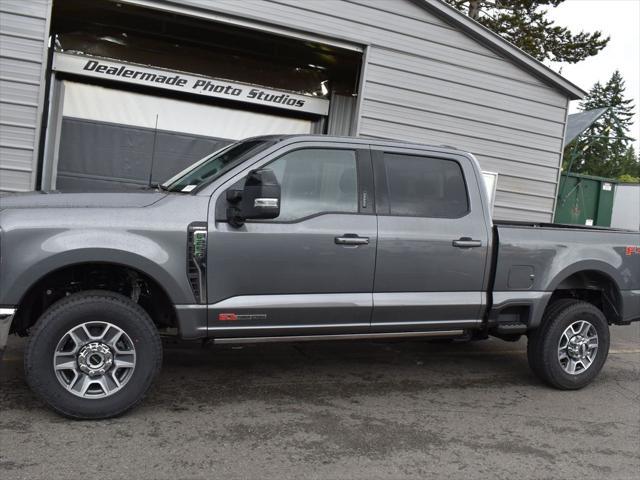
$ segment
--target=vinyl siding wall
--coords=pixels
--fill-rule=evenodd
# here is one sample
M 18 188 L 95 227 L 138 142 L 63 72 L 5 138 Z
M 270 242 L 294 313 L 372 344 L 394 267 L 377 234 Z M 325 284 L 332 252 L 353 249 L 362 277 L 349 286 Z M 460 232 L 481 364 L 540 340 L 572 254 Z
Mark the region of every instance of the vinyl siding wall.
M 451 145 L 475 153 L 483 169 L 499 173 L 494 215 L 498 219 L 552 221 L 568 101 L 566 95 L 409 0 L 184 0 L 180 5 L 194 8 L 194 14 L 210 11 L 369 46 L 358 126 L 359 134 L 366 137 L 399 139 L 426 143 Z
M 426 143 L 451 145 L 475 153 L 484 170 L 499 172 L 494 217 L 501 219 L 548 221 L 552 219 L 568 102 L 567 96 L 410 0 L 183 0 L 179 3 L 147 0 L 123 0 L 170 11 L 177 5 L 182 13 L 206 16 L 210 14 L 228 16 L 368 46 L 366 71 L 357 122 L 359 135 L 374 138 L 392 138 Z M 20 191 L 34 188 L 39 129 L 44 91 L 44 69 L 50 0 L 1 0 L 0 9 L 0 190 Z
M 35 175 L 40 123 L 44 90 L 44 76 L 48 28 L 48 21 L 51 5 L 50 0 L 1 0 L 0 5 L 0 191 L 27 191 L 35 188 Z

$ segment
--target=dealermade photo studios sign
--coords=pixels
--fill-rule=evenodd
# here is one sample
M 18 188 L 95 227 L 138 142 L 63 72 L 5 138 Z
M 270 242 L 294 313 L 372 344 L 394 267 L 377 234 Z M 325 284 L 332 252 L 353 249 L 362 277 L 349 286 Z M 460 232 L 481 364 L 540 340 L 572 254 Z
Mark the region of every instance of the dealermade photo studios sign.
M 53 68 L 56 71 L 153 87 L 223 99 L 248 103 L 314 114 L 327 115 L 329 107 L 329 100 L 266 88 L 259 86 L 176 72 L 162 69 L 98 58 L 59 53 L 55 53 L 54 57 Z

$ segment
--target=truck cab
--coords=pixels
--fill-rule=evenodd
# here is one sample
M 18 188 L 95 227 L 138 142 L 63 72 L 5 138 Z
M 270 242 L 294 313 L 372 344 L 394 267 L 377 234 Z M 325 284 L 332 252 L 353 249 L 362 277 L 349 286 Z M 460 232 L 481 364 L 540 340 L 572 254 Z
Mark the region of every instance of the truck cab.
M 204 195 L 211 195 L 207 233 L 206 283 L 207 287 L 207 331 L 215 337 L 291 334 L 382 333 L 431 330 L 462 331 L 480 324 L 486 309 L 490 266 L 488 259 L 492 239 L 478 165 L 472 157 L 450 149 L 429 149 L 407 146 L 376 146 L 352 139 L 317 140 L 293 137 L 255 163 L 248 162 L 223 182 L 203 189 Z M 257 211 L 255 194 L 247 214 L 246 193 L 239 188 L 255 175 L 273 174 L 279 191 L 269 199 L 272 218 L 250 218 L 266 214 Z M 241 223 L 233 222 L 235 216 L 243 219 Z

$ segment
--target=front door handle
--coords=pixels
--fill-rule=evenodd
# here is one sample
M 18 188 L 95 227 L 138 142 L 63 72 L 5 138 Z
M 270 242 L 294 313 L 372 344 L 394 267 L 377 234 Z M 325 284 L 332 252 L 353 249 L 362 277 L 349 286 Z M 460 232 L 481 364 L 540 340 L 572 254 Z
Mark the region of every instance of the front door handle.
M 483 242 L 479 240 L 475 240 L 470 237 L 462 237 L 462 238 L 455 240 L 453 240 L 452 244 L 454 247 L 463 248 L 468 248 L 481 247 Z
M 335 237 L 335 243 L 339 245 L 364 245 L 369 243 L 369 237 L 361 237 L 356 234 L 343 234 L 345 235 Z

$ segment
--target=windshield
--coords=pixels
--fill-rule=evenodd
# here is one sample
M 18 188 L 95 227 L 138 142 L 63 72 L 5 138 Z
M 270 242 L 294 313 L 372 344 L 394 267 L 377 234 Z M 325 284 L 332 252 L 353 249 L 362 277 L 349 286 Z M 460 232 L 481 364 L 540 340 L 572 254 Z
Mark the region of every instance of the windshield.
M 162 184 L 162 188 L 169 191 L 180 192 L 190 192 L 194 190 L 198 187 L 215 179 L 239 163 L 274 144 L 273 140 L 249 140 L 237 142 L 225 147 L 202 159 L 176 175 Z

